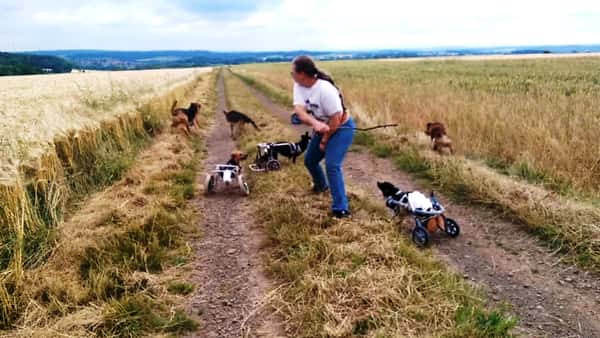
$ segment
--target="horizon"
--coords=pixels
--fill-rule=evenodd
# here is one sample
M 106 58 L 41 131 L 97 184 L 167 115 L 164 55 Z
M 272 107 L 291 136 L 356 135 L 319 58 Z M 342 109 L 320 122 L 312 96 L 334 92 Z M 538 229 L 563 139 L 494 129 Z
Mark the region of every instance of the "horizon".
M 458 50 L 481 49 L 510 49 L 533 48 L 546 48 L 559 47 L 564 48 L 571 47 L 576 48 L 593 47 L 600 48 L 600 42 L 595 43 L 575 44 L 544 44 L 522 45 L 499 45 L 477 46 L 462 45 L 452 46 L 409 47 L 401 48 L 389 48 L 347 49 L 306 49 L 302 48 L 298 49 L 250 50 L 222 50 L 200 49 L 100 49 L 96 48 L 84 49 L 45 49 L 23 50 L 14 51 L 0 50 L 0 52 L 15 53 L 55 52 L 71 52 L 76 51 L 87 52 L 91 51 L 106 52 L 199 52 L 222 53 L 272 53 L 282 52 L 286 53 L 297 52 L 317 52 L 321 53 L 334 52 L 366 52 L 389 51 L 441 51 L 454 49 Z

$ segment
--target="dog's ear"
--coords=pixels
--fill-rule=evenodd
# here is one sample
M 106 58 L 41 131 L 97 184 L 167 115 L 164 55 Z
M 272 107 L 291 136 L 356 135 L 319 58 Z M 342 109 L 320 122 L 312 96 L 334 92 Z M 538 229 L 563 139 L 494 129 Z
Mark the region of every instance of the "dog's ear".
M 425 134 L 428 135 L 432 134 L 431 133 L 431 129 L 432 123 L 427 123 L 426 126 Z
M 229 113 L 225 110 L 223 110 L 223 113 L 226 115 Z
M 241 153 L 240 158 L 240 160 L 244 160 L 248 158 L 248 154 L 244 153 Z

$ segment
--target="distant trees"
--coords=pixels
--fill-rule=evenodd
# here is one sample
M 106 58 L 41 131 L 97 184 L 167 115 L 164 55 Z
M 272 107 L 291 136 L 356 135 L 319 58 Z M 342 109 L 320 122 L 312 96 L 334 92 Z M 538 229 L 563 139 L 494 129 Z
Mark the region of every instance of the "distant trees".
M 50 73 L 67 73 L 72 71 L 72 64 L 66 60 L 59 57 L 44 55 L 18 54 L 16 53 L 6 53 L 0 52 L 0 76 L 7 75 L 24 75 Z

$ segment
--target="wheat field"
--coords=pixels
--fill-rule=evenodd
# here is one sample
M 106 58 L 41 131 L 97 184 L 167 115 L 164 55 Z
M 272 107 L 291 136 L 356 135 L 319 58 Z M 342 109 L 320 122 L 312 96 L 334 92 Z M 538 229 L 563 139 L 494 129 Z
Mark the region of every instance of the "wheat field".
M 583 195 L 595 198 L 600 196 L 600 141 L 597 131 L 600 121 L 600 57 L 581 58 L 556 58 L 509 60 L 419 60 L 412 62 L 355 61 L 321 62 L 320 67 L 333 75 L 344 94 L 352 113 L 366 124 L 389 122 L 399 122 L 403 132 L 423 131 L 427 122 L 440 121 L 445 123 L 459 153 L 507 173 L 516 175 L 561 193 Z M 290 63 L 240 66 L 239 71 L 291 94 L 293 80 L 289 77 Z
M 430 179 L 443 191 L 454 194 L 457 198 L 501 210 L 509 216 L 519 220 L 553 248 L 565 254 L 565 259 L 595 270 L 600 270 L 600 143 L 596 131 L 600 123 L 600 75 L 596 70 L 600 64 L 600 58 L 595 57 L 511 60 L 423 60 L 400 62 L 374 61 L 350 61 L 320 62 L 317 66 L 332 74 L 343 93 L 348 107 L 360 126 L 369 126 L 381 123 L 397 122 L 399 127 L 359 135 L 356 142 L 370 146 L 380 156 L 392 156 L 401 169 Z M 289 76 L 290 63 L 237 66 L 233 71 L 244 81 L 267 94 L 274 100 L 291 108 L 292 80 Z M 423 131 L 426 122 L 439 121 L 445 123 L 454 142 L 455 156 L 439 156 L 431 151 L 429 140 Z
M 0 83 L 0 93 L 3 99 L 0 103 L 0 221 L 0 323 L 9 323 L 17 305 L 13 299 L 23 287 L 22 282 L 25 269 L 41 265 L 54 249 L 56 229 L 68 211 L 69 203 L 117 180 L 130 165 L 133 158 L 162 126 L 170 114 L 170 107 L 174 99 L 183 97 L 199 84 L 202 75 L 212 70 L 197 68 L 118 72 L 94 72 L 36 76 L 4 77 Z
M 205 70 L 191 69 L 167 69 L 161 70 L 111 72 L 93 72 L 49 75 L 3 77 L 0 83 L 0 94 L 3 98 L 0 102 L 0 150 L 2 154 L 0 161 L 0 181 L 14 180 L 16 171 L 20 164 L 34 162 L 52 146 L 52 142 L 57 136 L 65 135 L 69 132 L 86 128 L 98 128 L 102 121 L 121 114 L 134 112 L 138 106 L 179 86 Z

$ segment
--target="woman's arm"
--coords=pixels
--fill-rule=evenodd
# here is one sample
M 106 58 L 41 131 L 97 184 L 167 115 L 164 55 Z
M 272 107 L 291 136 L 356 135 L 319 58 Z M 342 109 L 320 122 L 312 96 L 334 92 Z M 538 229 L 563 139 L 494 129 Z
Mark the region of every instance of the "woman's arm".
M 330 138 L 336 131 L 341 124 L 343 115 L 341 111 L 331 116 L 328 123 L 329 131 L 325 132 L 321 139 L 320 148 L 323 152 L 327 144 Z
M 306 109 L 304 105 L 294 105 L 294 111 L 297 115 L 300 120 L 306 124 L 314 128 L 316 132 L 323 134 L 329 132 L 330 128 L 328 125 L 318 120 L 309 114 Z

